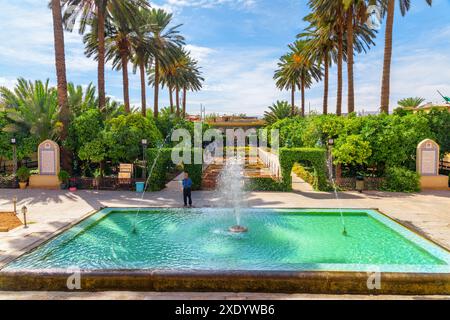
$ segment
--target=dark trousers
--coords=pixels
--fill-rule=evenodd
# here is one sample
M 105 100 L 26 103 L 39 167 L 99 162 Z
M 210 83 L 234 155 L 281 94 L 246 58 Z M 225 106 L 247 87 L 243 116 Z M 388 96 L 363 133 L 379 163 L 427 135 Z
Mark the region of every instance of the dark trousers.
M 183 196 L 184 204 L 186 207 L 188 203 L 187 202 L 189 198 L 189 203 L 190 207 L 192 205 L 191 188 L 184 188 L 183 191 Z

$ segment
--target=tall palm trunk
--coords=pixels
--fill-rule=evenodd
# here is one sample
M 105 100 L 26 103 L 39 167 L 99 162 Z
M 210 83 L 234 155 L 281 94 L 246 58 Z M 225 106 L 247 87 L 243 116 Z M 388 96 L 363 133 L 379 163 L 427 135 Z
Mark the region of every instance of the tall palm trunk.
M 292 84 L 291 95 L 291 116 L 294 116 L 295 112 L 295 87 L 296 85 L 294 84 L 296 83 Z
M 141 89 L 141 112 L 144 117 L 146 117 L 146 84 L 145 69 L 145 65 L 143 61 L 142 61 L 139 66 L 140 67 L 140 71 Z
M 52 11 L 54 35 L 55 59 L 55 63 L 57 78 L 57 86 L 58 102 L 60 109 L 59 114 L 59 118 L 62 124 L 62 130 L 60 134 L 60 137 L 62 141 L 66 140 L 68 134 L 68 130 L 70 118 L 70 113 L 68 101 L 66 71 L 65 54 L 65 45 L 62 18 L 61 5 L 60 0 L 52 0 Z M 62 165 L 63 169 L 69 172 L 72 172 L 71 158 L 72 156 L 70 151 L 63 147 L 61 151 L 62 155 Z
M 169 96 L 170 106 L 170 110 L 173 115 L 174 112 L 173 96 L 173 90 L 171 86 L 169 86 Z
M 183 98 L 182 102 L 183 118 L 187 117 L 186 116 L 186 103 L 187 91 L 186 87 L 183 87 Z
M 326 53 L 326 54 L 324 57 L 324 88 L 323 107 L 323 113 L 325 116 L 328 112 L 328 100 L 329 80 L 329 68 L 328 53 Z
M 157 118 L 159 113 L 158 100 L 159 102 L 159 86 L 160 78 L 159 67 L 160 63 L 158 58 L 155 58 L 155 70 L 154 89 L 154 117 Z
M 304 117 L 305 117 L 305 87 L 303 79 L 302 78 L 301 89 L 301 116 Z
M 179 88 L 177 84 L 176 89 L 176 115 L 179 116 L 180 116 L 180 103 Z
M 354 73 L 353 69 L 354 59 L 354 50 L 353 46 L 354 40 L 354 35 L 353 12 L 353 5 L 350 6 L 347 12 L 347 63 L 348 85 L 348 113 L 352 113 L 355 109 L 354 92 Z
M 103 111 L 106 105 L 105 80 L 105 23 L 104 0 L 99 0 L 97 8 L 98 28 L 98 83 L 99 105 L 99 109 Z
M 389 113 L 390 86 L 390 73 L 392 54 L 392 46 L 393 26 L 395 11 L 395 0 L 388 0 L 387 16 L 385 36 L 384 64 L 383 65 L 382 87 L 381 96 L 381 112 Z
M 338 35 L 338 48 L 337 67 L 338 71 L 337 88 L 337 96 L 336 113 L 337 115 L 341 115 L 342 111 L 342 98 L 343 76 L 342 68 L 343 60 L 343 31 L 342 24 L 339 28 Z
M 129 89 L 128 68 L 128 54 L 125 50 L 121 50 L 120 54 L 121 56 L 122 67 L 123 85 L 123 92 L 125 111 L 126 113 L 130 113 L 130 108 L 129 93 Z

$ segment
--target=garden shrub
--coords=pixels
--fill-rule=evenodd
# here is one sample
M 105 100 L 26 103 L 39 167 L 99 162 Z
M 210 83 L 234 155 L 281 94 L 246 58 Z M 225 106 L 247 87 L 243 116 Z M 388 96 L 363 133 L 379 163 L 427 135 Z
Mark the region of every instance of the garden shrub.
M 151 148 L 147 150 L 147 159 L 148 171 L 149 179 L 148 190 L 153 191 L 158 191 L 164 189 L 166 185 L 167 181 L 167 174 L 172 164 L 171 155 L 172 149 L 168 148 L 157 149 L 155 148 Z
M 385 184 L 383 188 L 387 191 L 396 192 L 416 192 L 420 191 L 420 177 L 418 173 L 414 172 L 402 167 L 389 167 L 386 172 L 386 180 Z
M 246 179 L 245 183 L 244 190 L 249 191 L 285 191 L 285 186 L 281 182 L 274 180 L 271 178 L 248 178 L 250 179 Z
M 148 188 L 151 191 L 158 191 L 165 188 L 167 182 L 167 173 L 173 168 L 179 165 L 172 162 L 172 158 L 171 157 L 173 149 L 171 148 L 164 148 L 160 149 L 154 148 L 147 149 L 148 173 L 150 176 Z M 191 157 L 192 163 L 190 164 L 185 163 L 181 164 L 184 170 L 189 173 L 189 175 L 193 183 L 192 189 L 197 190 L 201 188 L 203 169 L 203 164 L 194 164 L 194 152 L 201 152 L 201 149 L 195 150 L 191 148 Z M 153 166 L 153 172 L 151 173 L 152 168 Z
M 17 170 L 16 175 L 20 182 L 27 182 L 31 174 L 29 169 L 27 167 L 23 166 L 22 166 Z

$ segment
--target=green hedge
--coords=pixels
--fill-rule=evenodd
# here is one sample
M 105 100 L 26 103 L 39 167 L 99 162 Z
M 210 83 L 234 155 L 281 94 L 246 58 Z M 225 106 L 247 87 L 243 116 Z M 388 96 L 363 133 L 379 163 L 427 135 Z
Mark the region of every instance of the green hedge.
M 245 181 L 245 184 L 244 189 L 247 191 L 285 191 L 285 188 L 284 184 L 271 178 L 250 178 Z
M 280 148 L 279 155 L 282 177 L 282 181 L 285 191 L 292 191 L 292 179 L 291 174 L 293 166 L 296 162 L 309 161 L 314 169 L 314 180 L 312 185 L 315 190 L 330 190 L 326 175 L 326 150 L 321 148 Z
M 163 148 L 161 149 L 151 148 L 147 150 L 148 168 L 148 175 L 152 174 L 149 180 L 148 190 L 153 191 L 158 191 L 165 188 L 167 182 L 167 174 L 170 170 L 172 168 L 178 165 L 182 165 L 185 171 L 188 172 L 193 183 L 192 189 L 196 190 L 200 189 L 202 181 L 202 164 L 177 164 L 173 163 L 171 157 L 173 148 Z M 196 150 L 192 149 L 191 159 L 193 163 L 195 152 L 201 152 L 201 150 Z M 151 170 L 154 163 L 153 172 Z M 157 157 L 156 163 L 154 162 Z
M 313 174 L 312 174 L 308 171 L 301 165 L 297 163 L 294 166 L 292 171 L 299 177 L 309 184 L 312 185 L 314 184 L 315 178 Z
M 394 192 L 416 192 L 420 191 L 420 178 L 418 173 L 414 172 L 402 167 L 391 167 L 387 169 L 386 176 L 386 181 L 383 187 L 384 190 Z

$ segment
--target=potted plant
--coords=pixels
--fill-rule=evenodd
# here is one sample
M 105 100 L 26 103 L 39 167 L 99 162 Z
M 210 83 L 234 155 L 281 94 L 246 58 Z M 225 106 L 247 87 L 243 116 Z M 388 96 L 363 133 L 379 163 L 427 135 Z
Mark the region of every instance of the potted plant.
M 102 173 L 100 169 L 96 169 L 93 175 L 94 176 L 93 185 L 94 188 L 99 189 L 102 176 Z
M 61 189 L 66 189 L 68 188 L 70 176 L 68 172 L 64 170 L 61 170 L 58 175 L 59 180 L 61 184 L 60 185 Z
M 16 175 L 19 180 L 19 185 L 20 189 L 25 189 L 27 185 L 28 180 L 31 174 L 30 175 L 30 170 L 26 167 L 24 166 L 22 166 L 17 170 Z

